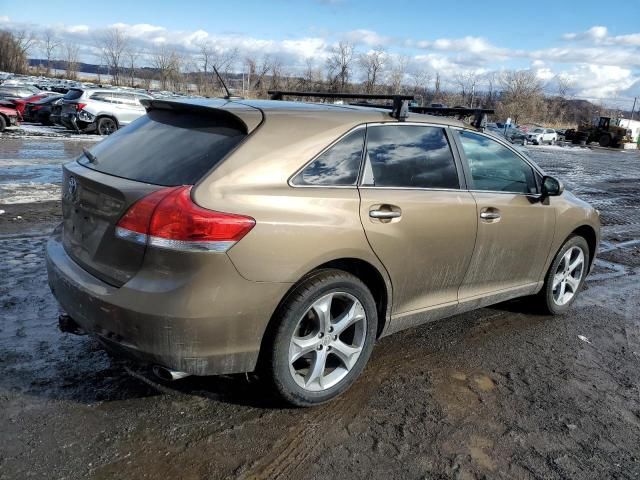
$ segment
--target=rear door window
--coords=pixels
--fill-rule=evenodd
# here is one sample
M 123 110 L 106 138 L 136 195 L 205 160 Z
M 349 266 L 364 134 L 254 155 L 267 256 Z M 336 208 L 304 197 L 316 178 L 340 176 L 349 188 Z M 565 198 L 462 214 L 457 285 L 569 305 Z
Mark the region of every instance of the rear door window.
M 166 186 L 193 185 L 222 160 L 234 147 L 246 137 L 245 129 L 213 114 L 152 110 L 123 129 L 119 130 L 88 150 L 93 158 L 91 162 L 87 156 L 80 156 L 79 163 L 89 168 L 108 174 L 147 183 Z
M 361 128 L 348 134 L 327 150 L 320 155 L 297 175 L 293 178 L 292 183 L 296 185 L 307 186 L 311 185 L 322 186 L 347 186 L 356 185 L 361 163 L 364 144 L 365 128 Z
M 367 127 L 367 159 L 364 172 L 363 185 L 368 186 L 408 188 L 458 189 L 460 185 L 453 154 L 443 128 L 437 127 L 413 125 L 387 125 Z

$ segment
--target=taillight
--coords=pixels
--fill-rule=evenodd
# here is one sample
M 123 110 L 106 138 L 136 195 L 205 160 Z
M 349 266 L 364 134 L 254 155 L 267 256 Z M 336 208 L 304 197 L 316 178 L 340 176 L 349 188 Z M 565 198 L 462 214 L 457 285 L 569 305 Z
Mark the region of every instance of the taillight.
M 75 103 L 76 111 L 79 111 L 83 109 L 86 105 L 87 104 L 81 103 L 77 103 L 76 105 Z
M 116 235 L 124 239 L 161 248 L 186 251 L 204 251 L 225 252 L 251 230 L 255 224 L 255 220 L 249 217 L 204 209 L 193 202 L 190 195 L 192 186 L 180 186 L 159 190 L 143 198 L 132 205 L 119 221 L 116 228 Z

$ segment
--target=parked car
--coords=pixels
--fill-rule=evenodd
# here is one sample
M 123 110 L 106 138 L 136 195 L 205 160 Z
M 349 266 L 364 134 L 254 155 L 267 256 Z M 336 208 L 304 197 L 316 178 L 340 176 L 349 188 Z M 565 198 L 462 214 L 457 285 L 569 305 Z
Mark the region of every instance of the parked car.
M 52 92 L 41 91 L 34 95 L 24 98 L 19 98 L 9 99 L 9 100 L 20 114 L 20 115 L 24 116 L 25 109 L 27 104 L 36 102 L 43 99 L 53 95 L 59 95 Z
M 490 132 L 495 134 L 505 139 L 511 143 L 516 144 L 525 144 L 526 135 L 525 133 L 516 128 L 501 128 L 497 126 L 493 125 L 487 124 L 486 129 Z
M 51 125 L 52 123 L 50 120 L 51 110 L 55 103 L 62 101 L 62 95 L 50 95 L 50 96 L 40 99 L 34 102 L 27 103 L 24 110 L 24 120 L 27 121 L 40 123 L 46 125 Z
M 38 93 L 41 92 L 38 88 L 28 85 L 0 85 L 0 97 L 9 98 L 26 98 Z
M 114 132 L 119 128 L 128 124 L 139 117 L 145 114 L 145 110 L 140 100 L 151 100 L 151 96 L 135 92 L 115 90 L 71 88 L 64 96 L 60 116 L 61 123 L 69 129 L 86 132 L 93 132 L 103 135 L 108 135 Z
M 568 311 L 593 263 L 600 235 L 599 215 L 594 208 L 563 189 L 563 185 L 507 143 L 454 119 L 410 113 L 403 123 L 381 109 L 259 100 L 154 100 L 145 102 L 147 114 L 94 146 L 63 168 L 63 223 L 55 229 L 46 246 L 49 285 L 68 316 L 60 318 L 63 329 L 91 334 L 111 350 L 155 366 L 154 371 L 163 378 L 259 371 L 286 401 L 306 407 L 330 400 L 346 390 L 363 370 L 376 340 L 393 332 L 516 297 L 532 294 L 538 307 L 553 315 Z
M 0 132 L 3 132 L 7 126 L 14 126 L 19 124 L 20 114 L 13 108 L 0 105 Z
M 49 121 L 51 125 L 65 126 L 62 124 L 61 114 L 63 98 L 54 101 L 50 108 L 51 110 L 49 117 Z
M 558 138 L 558 135 L 555 130 L 548 128 L 542 128 L 538 127 L 540 128 L 535 128 L 527 132 L 526 137 L 524 140 L 524 143 L 532 143 L 537 145 L 541 145 L 544 143 L 555 144 Z

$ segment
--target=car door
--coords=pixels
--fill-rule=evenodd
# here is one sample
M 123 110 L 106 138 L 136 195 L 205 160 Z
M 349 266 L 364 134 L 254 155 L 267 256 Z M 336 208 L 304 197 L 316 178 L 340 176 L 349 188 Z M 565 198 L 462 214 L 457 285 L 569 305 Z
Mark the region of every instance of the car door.
M 497 293 L 505 290 L 529 287 L 533 288 L 540 278 L 552 242 L 555 226 L 555 210 L 545 202 L 540 201 L 539 191 L 540 175 L 526 160 L 510 148 L 487 135 L 465 130 L 456 130 L 457 140 L 461 150 L 468 184 L 477 204 L 478 228 L 474 253 L 459 293 L 460 300 Z
M 360 215 L 370 245 L 387 270 L 393 286 L 393 314 L 418 311 L 429 307 L 457 302 L 457 293 L 466 271 L 473 252 L 477 223 L 474 197 L 463 188 L 461 167 L 451 147 L 447 128 L 419 124 L 397 123 L 368 125 L 364 169 L 359 188 L 361 200 Z

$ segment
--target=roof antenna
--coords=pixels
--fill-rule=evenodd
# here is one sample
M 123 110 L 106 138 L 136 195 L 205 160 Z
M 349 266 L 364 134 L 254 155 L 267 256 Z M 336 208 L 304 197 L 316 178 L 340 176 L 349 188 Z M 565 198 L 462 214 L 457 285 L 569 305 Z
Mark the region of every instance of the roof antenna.
M 226 92 L 226 96 L 224 98 L 228 100 L 229 99 L 231 98 L 231 95 L 225 83 L 219 73 L 215 65 L 212 65 L 214 71 L 218 79 Z

